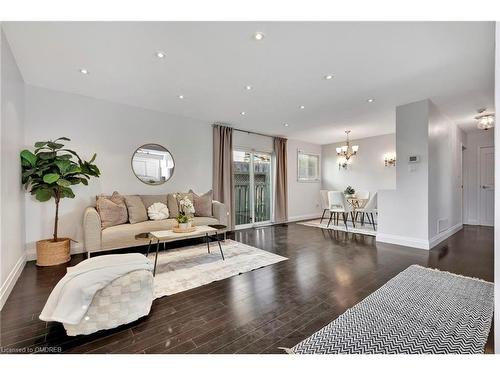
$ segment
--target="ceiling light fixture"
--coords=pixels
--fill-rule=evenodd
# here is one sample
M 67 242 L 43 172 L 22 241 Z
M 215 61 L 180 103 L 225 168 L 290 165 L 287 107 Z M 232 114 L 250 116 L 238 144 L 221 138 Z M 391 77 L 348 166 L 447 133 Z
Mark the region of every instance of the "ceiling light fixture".
M 166 57 L 166 53 L 161 51 L 157 51 L 159 52 L 155 52 L 157 53 L 155 54 L 157 58 L 162 59 Z
M 342 168 L 347 169 L 349 159 L 357 154 L 359 147 L 358 145 L 354 145 L 352 146 L 350 145 L 349 136 L 350 130 L 346 130 L 345 132 L 347 137 L 345 146 L 337 147 L 336 149 L 337 155 L 343 159 L 339 161 L 338 166 L 339 164 L 339 170 L 342 166 Z
M 479 115 L 474 118 L 478 120 L 477 127 L 482 130 L 487 130 L 494 127 L 495 125 L 495 114 L 493 113 L 484 113 L 486 112 L 486 108 L 481 108 L 477 110 L 478 114 Z
M 248 85 L 244 87 L 246 88 L 244 89 L 248 90 L 252 90 L 253 87 L 250 85 Z
M 260 41 L 264 39 L 265 35 L 263 32 L 255 32 L 253 36 L 255 40 Z
M 299 108 L 301 109 L 305 109 L 305 106 L 304 105 L 300 105 Z
M 331 80 L 333 78 L 333 74 L 327 74 L 329 75 L 325 75 L 324 78 L 326 80 Z
M 246 114 L 246 112 L 242 111 L 240 114 L 243 116 L 247 115 Z
M 79 69 L 79 71 L 80 73 L 85 75 L 89 74 L 89 71 L 87 69 L 81 68 L 83 69 Z
M 287 127 L 290 125 L 288 123 L 284 123 L 284 126 Z
M 376 100 L 374 98 L 370 98 L 368 99 L 367 100 L 368 103 L 372 103 Z
M 184 99 L 184 95 L 178 95 L 179 100 L 180 99 Z

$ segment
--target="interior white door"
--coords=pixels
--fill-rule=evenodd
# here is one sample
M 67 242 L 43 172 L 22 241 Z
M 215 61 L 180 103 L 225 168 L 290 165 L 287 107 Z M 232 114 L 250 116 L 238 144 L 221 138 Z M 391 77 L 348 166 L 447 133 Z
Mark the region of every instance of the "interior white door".
M 480 225 L 490 226 L 494 226 L 494 147 L 480 147 L 480 182 L 479 213 Z

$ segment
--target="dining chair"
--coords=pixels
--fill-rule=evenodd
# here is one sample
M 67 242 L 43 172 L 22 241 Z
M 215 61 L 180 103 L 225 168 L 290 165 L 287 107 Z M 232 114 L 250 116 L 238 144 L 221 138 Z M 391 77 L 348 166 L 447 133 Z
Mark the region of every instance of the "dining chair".
M 360 190 L 355 193 L 356 201 L 357 203 L 357 207 L 355 208 L 360 208 L 364 207 L 370 198 L 370 192 L 368 191 Z
M 328 196 L 330 216 L 327 226 L 328 228 L 333 218 L 338 226 L 339 215 L 342 214 L 342 218 L 347 231 L 348 230 L 347 221 L 349 218 L 349 213 L 351 216 L 351 220 L 354 228 L 355 227 L 354 212 L 352 206 L 348 202 L 343 192 L 339 191 L 329 191 Z
M 320 197 L 321 209 L 323 210 L 321 218 L 320 223 L 321 224 L 326 212 L 328 211 L 330 207 L 328 197 L 328 190 L 320 190 Z
M 357 219 L 358 214 L 361 214 L 361 225 L 364 225 L 364 220 L 366 214 L 369 223 L 373 226 L 374 230 L 376 230 L 376 226 L 374 218 L 374 214 L 378 213 L 377 212 L 377 193 L 375 193 L 369 200 L 364 207 L 358 208 L 355 210 Z

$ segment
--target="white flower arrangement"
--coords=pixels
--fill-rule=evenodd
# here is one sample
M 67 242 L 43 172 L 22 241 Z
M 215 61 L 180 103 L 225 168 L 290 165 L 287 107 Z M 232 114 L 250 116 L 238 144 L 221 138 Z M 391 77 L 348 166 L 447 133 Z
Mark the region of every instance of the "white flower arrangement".
M 194 206 L 190 199 L 187 196 L 185 197 L 179 201 L 179 205 L 180 211 L 186 215 L 194 214 L 195 212 Z

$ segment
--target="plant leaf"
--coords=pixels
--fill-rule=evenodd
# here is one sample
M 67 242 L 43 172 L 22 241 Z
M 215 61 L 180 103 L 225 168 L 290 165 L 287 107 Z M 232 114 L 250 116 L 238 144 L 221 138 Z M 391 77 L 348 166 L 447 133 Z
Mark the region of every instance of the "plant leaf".
M 58 179 L 56 183 L 60 186 L 65 187 L 69 187 L 71 184 L 71 182 L 67 180 L 61 178 L 59 179 Z
M 97 154 L 95 152 L 94 154 L 90 161 L 89 162 L 90 164 L 94 162 L 96 158 Z
M 27 161 L 31 166 L 35 166 L 37 160 L 37 156 L 28 150 L 23 150 L 20 155 L 22 159 Z
M 74 198 L 75 196 L 71 188 L 67 187 L 63 187 L 61 191 L 61 197 L 66 198 Z
M 34 144 L 35 148 L 41 148 L 47 145 L 49 143 L 46 141 L 40 141 L 42 142 L 37 142 Z
M 59 174 L 55 173 L 50 173 L 43 176 L 43 181 L 48 184 L 51 184 L 59 180 L 60 176 Z
M 54 142 L 61 140 L 68 141 L 70 141 L 70 139 L 66 137 L 61 137 L 57 138 Z
M 62 160 L 55 160 L 54 162 L 57 166 L 62 175 L 64 175 L 67 171 L 70 166 L 71 166 L 71 162 L 68 160 L 64 159 Z
M 52 191 L 48 189 L 40 189 L 36 191 L 36 199 L 41 202 L 48 201 L 52 196 Z
M 60 148 L 64 147 L 64 144 L 52 142 L 48 142 L 47 144 L 49 148 L 56 150 L 56 149 L 60 149 Z
M 45 160 L 52 159 L 56 157 L 56 152 L 41 152 L 36 155 L 39 157 L 43 160 Z

